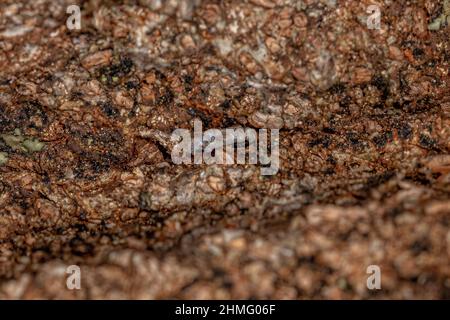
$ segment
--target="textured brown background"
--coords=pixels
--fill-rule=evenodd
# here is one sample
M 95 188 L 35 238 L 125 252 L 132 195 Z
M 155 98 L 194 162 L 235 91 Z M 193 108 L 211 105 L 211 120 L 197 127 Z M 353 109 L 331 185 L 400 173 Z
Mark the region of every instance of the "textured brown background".
M 368 30 L 365 21 L 370 1 L 294 0 L 94 1 L 82 1 L 82 30 L 68 32 L 66 8 L 72 1 L 1 1 L 0 10 L 0 153 L 8 159 L 0 168 L 0 299 L 23 298 L 225 298 L 325 298 L 330 299 L 353 298 L 450 298 L 450 145 L 449 26 L 430 32 L 426 26 L 447 9 L 436 0 L 378 1 L 382 14 L 382 30 Z M 281 168 L 277 176 L 261 177 L 258 166 L 177 166 L 171 163 L 169 137 L 174 128 L 191 128 L 194 118 L 202 119 L 204 128 L 246 127 L 280 129 Z M 67 291 L 65 268 L 74 263 L 82 269 L 82 290 Z M 375 264 L 382 268 L 382 291 L 366 290 L 366 267 Z M 33 152 L 20 144 L 26 140 L 45 146 Z

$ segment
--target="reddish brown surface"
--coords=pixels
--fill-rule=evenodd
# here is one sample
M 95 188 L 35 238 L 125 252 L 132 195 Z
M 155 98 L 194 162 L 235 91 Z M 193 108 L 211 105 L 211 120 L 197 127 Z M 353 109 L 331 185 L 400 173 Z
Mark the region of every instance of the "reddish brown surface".
M 157 1 L 83 1 L 81 30 L 69 32 L 65 26 L 67 1 L 4 1 L 0 4 L 0 135 L 13 135 L 18 128 L 24 137 L 39 139 L 46 147 L 33 153 L 13 148 L 0 138 L 0 151 L 9 159 L 0 168 L 0 298 L 289 298 L 448 298 L 450 293 L 450 144 L 449 27 L 430 32 L 426 26 L 443 11 L 437 1 L 381 1 L 382 30 L 369 30 L 364 22 L 369 1 L 269 0 L 233 1 L 181 1 L 159 7 Z M 171 162 L 169 136 L 174 128 L 191 128 L 194 117 L 201 119 L 205 128 L 241 126 L 280 128 L 281 171 L 275 176 L 261 177 L 257 166 L 177 166 Z M 82 290 L 67 291 L 65 268 L 74 263 L 82 269 Z M 379 264 L 382 272 L 382 290 L 376 292 L 366 289 L 366 267 Z

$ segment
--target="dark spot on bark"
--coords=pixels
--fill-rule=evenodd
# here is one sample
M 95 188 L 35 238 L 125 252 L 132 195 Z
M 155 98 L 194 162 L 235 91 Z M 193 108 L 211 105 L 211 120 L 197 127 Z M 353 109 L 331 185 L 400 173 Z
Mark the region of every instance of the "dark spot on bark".
M 399 75 L 400 89 L 403 93 L 405 91 L 410 88 L 409 87 L 409 86 L 402 72 L 403 71 L 399 71 Z
M 327 158 L 327 162 L 333 165 L 336 165 L 337 163 L 333 156 L 331 155 L 330 154 Z
M 205 128 L 209 128 L 210 124 L 211 124 L 211 120 L 205 113 L 200 110 L 192 108 L 189 108 L 187 111 L 189 115 L 190 115 L 193 117 L 199 117 L 202 122 Z
M 433 59 L 427 62 L 427 66 L 433 68 L 440 62 L 435 59 Z
M 189 92 L 192 91 L 193 81 L 193 77 L 190 75 L 184 75 L 182 78 L 184 83 L 185 91 Z
M 110 117 L 114 117 L 118 115 L 119 113 L 117 109 L 113 106 L 111 102 L 105 102 L 100 105 L 102 110 L 106 115 Z
M 6 108 L 2 105 L 0 105 L 0 133 L 3 133 L 7 131 L 11 130 L 11 120 L 7 117 L 6 113 Z
M 154 72 L 157 78 L 162 81 L 167 79 L 166 75 L 164 73 L 157 69 L 154 69 Z
M 87 229 L 86 225 L 80 223 L 76 223 L 74 226 L 74 227 L 77 231 L 78 232 L 83 232 L 87 231 Z
M 336 130 L 331 127 L 325 127 L 321 130 L 325 133 L 330 134 L 335 134 L 336 132 Z
M 171 160 L 172 158 L 170 153 L 160 142 L 156 141 L 154 141 L 155 144 L 158 149 L 162 155 L 165 161 L 171 162 L 173 160 Z
M 342 94 L 345 90 L 345 85 L 341 83 L 336 83 L 338 84 L 335 84 L 329 89 L 330 93 L 335 94 Z
M 122 57 L 118 63 L 103 67 L 99 69 L 99 74 L 100 78 L 105 77 L 108 85 L 114 84 L 114 78 L 118 78 L 123 77 L 129 74 L 132 70 L 133 65 L 135 64 L 133 62 L 130 58 L 126 57 Z
M 132 60 L 130 58 L 126 57 L 124 58 L 122 58 L 119 65 L 120 70 L 118 70 L 124 74 L 128 74 L 131 70 L 134 64 Z
M 436 146 L 436 141 L 434 140 L 430 137 L 424 134 L 421 134 L 420 137 L 419 141 L 420 145 L 428 149 L 434 149 Z
M 351 132 L 346 134 L 348 140 L 352 146 L 357 146 L 361 144 L 360 140 L 357 133 Z
M 399 101 L 395 101 L 392 106 L 394 109 L 402 109 L 402 105 Z
M 381 134 L 373 138 L 373 142 L 380 148 L 384 146 L 385 146 L 388 141 L 392 140 L 392 133 L 391 131 L 387 131 L 387 132 Z
M 443 284 L 442 286 L 441 295 L 441 299 L 444 300 L 450 300 L 450 287 L 446 286 L 448 285 Z
M 328 148 L 329 147 L 331 143 L 331 139 L 328 137 L 320 137 L 312 140 L 308 143 L 309 147 L 314 147 L 320 145 L 326 148 Z
M 377 103 L 373 105 L 372 108 L 377 109 L 382 109 L 384 105 L 381 103 Z
M 167 87 L 163 89 L 163 94 L 158 97 L 156 101 L 156 104 L 159 105 L 167 105 L 173 102 L 174 98 L 174 95 L 171 89 Z
M 382 184 L 390 180 L 395 174 L 393 171 L 388 171 L 374 176 L 373 176 L 368 179 L 366 184 L 365 187 L 366 190 L 369 190 Z
M 422 113 L 434 108 L 435 104 L 433 103 L 433 99 L 429 96 L 425 96 L 425 97 L 417 101 L 417 102 L 415 105 L 411 104 L 408 109 L 409 112 L 417 114 L 418 113 Z
M 69 243 L 72 251 L 72 254 L 79 256 L 81 256 L 92 253 L 94 248 L 92 244 L 88 243 L 78 236 L 74 237 L 76 238 L 71 239 Z
M 413 253 L 416 256 L 423 252 L 428 251 L 429 249 L 429 244 L 427 239 L 420 239 L 420 240 L 413 241 L 415 242 L 410 246 L 410 249 Z
M 424 50 L 420 48 L 414 48 L 413 50 L 413 54 L 416 60 L 417 59 L 418 59 L 424 55 Z
M 236 124 L 236 120 L 232 118 L 225 116 L 222 121 L 222 126 L 225 128 L 231 127 Z
M 139 82 L 135 81 L 128 81 L 126 84 L 126 88 L 129 90 L 139 88 L 140 84 L 139 86 Z
M 139 195 L 139 208 L 143 210 L 150 210 L 151 206 L 151 197 L 149 193 L 147 192 L 141 192 Z
M 419 173 L 414 173 L 416 174 L 406 176 L 405 178 L 425 186 L 429 186 L 431 183 L 427 177 L 424 173 L 418 172 Z
M 376 75 L 372 78 L 371 83 L 371 84 L 375 86 L 382 94 L 381 97 L 382 101 L 386 100 L 389 95 L 390 91 L 389 90 L 389 82 L 387 79 L 380 75 Z
M 220 107 L 223 109 L 227 110 L 228 109 L 232 106 L 232 103 L 230 99 L 226 99 L 225 101 L 221 103 Z

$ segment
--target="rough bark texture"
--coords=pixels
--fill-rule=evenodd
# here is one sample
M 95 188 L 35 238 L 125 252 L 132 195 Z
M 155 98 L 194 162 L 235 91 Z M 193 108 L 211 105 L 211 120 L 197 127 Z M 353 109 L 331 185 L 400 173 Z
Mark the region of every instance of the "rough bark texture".
M 368 30 L 366 9 L 373 1 L 333 0 L 283 0 L 81 1 L 82 30 L 68 31 L 66 9 L 73 1 L 29 0 L 2 0 L 0 6 L 0 299 L 23 298 L 139 298 L 288 298 L 361 298 L 450 298 L 450 64 L 449 26 L 445 22 L 449 1 L 377 1 L 382 12 L 381 30 Z M 256 165 L 173 165 L 169 136 L 175 128 L 192 128 L 193 119 L 201 119 L 204 128 L 248 127 L 280 129 L 280 170 L 277 175 L 262 177 Z M 82 290 L 67 290 L 65 268 L 76 263 L 82 270 Z M 366 288 L 366 267 L 379 264 L 382 274 L 382 290 L 371 291 Z

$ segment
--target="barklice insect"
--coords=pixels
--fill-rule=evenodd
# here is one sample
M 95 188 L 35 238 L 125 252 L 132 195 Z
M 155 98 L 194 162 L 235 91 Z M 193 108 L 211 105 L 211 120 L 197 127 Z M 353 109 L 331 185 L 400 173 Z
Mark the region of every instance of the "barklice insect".
M 174 164 L 200 164 L 204 163 L 209 165 L 214 164 L 224 164 L 231 165 L 235 163 L 240 164 L 245 164 L 247 159 L 249 164 L 269 165 L 270 166 L 261 168 L 261 175 L 273 175 L 277 173 L 279 169 L 279 134 L 278 129 L 272 129 L 269 136 L 267 129 L 260 129 L 257 135 L 256 129 L 248 128 L 229 128 L 224 130 L 214 129 L 209 129 L 203 133 L 202 126 L 202 122 L 197 119 L 194 122 L 193 136 L 188 129 L 177 129 L 171 134 L 171 139 L 175 144 L 172 150 L 171 157 Z M 248 157 L 245 155 L 248 150 Z

